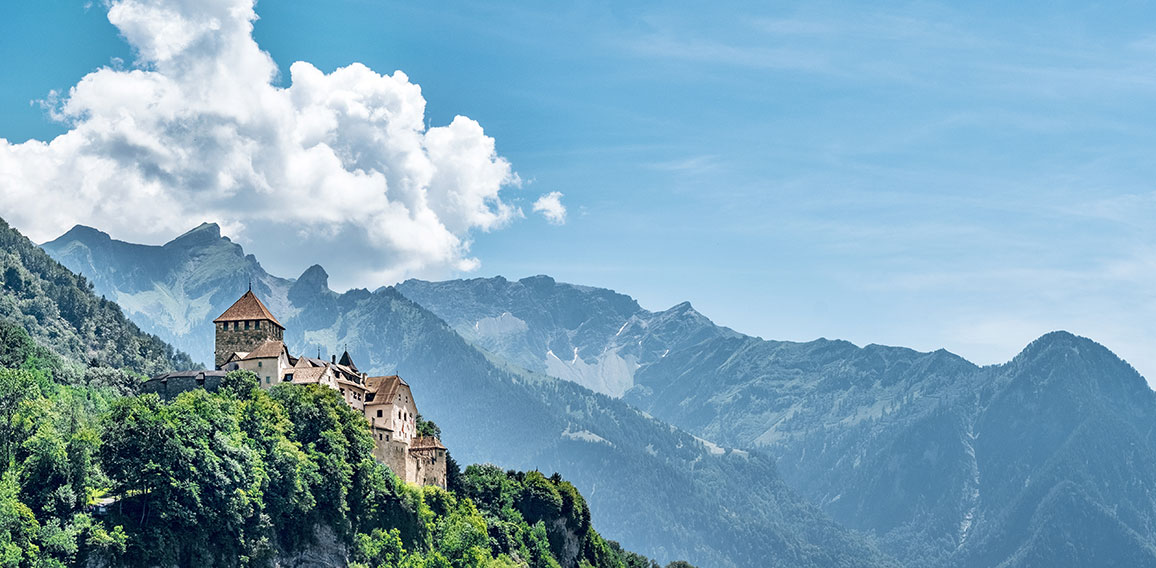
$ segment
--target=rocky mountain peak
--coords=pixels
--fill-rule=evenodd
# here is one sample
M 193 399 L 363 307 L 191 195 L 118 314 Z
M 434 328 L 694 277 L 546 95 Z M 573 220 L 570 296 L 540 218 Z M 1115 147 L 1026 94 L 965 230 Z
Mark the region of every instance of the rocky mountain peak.
M 518 282 L 527 288 L 536 291 L 546 291 L 552 288 L 556 285 L 556 281 L 552 277 L 545 275 L 536 275 L 531 277 L 521 278 Z
M 67 242 L 76 241 L 88 244 L 93 244 L 99 242 L 108 242 L 112 240 L 109 234 L 92 227 L 78 224 L 56 239 L 50 242 Z
M 309 303 L 314 297 L 328 291 L 328 274 L 322 266 L 315 264 L 305 270 L 298 279 L 294 282 L 289 291 L 289 299 L 296 304 L 304 305 Z
M 165 245 L 167 247 L 175 247 L 190 248 L 211 245 L 222 239 L 222 237 L 219 225 L 215 223 L 204 222 L 196 227 L 177 237 Z

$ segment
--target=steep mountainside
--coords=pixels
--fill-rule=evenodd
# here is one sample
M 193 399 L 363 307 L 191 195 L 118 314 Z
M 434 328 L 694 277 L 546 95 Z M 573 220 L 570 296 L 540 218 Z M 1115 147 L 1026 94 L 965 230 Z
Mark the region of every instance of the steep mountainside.
M 335 293 L 328 289 L 325 270 L 313 266 L 295 281 L 274 278 L 211 225 L 204 225 L 162 247 L 141 247 L 113 241 L 97 231 L 78 228 L 44 247 L 73 269 L 93 275 L 98 290 L 123 302 L 134 318 L 208 359 L 213 329 L 208 322 L 242 292 L 249 281 L 287 327 L 286 341 L 300 354 L 347 345 L 362 370 L 400 373 L 411 383 L 423 413 L 439 422 L 448 445 L 460 462 L 492 461 L 506 467 L 559 471 L 586 495 L 600 531 L 628 547 L 665 560 L 683 557 L 703 566 L 873 566 L 890 564 L 869 545 L 796 497 L 780 480 L 772 461 L 762 453 L 723 449 L 649 417 L 617 400 L 492 357 L 472 346 L 445 323 L 392 288 Z M 150 259 L 151 268 L 137 270 L 142 258 Z
M 960 556 L 969 565 L 1039 566 L 1044 565 L 1156 566 L 1156 495 L 1152 491 L 1156 478 L 1156 396 L 1137 372 L 1102 346 L 1087 339 L 1058 331 L 1038 339 L 1009 363 L 989 370 L 991 380 L 979 391 L 980 407 L 974 415 L 973 444 L 976 461 L 980 464 L 975 516 L 979 521 Z
M 431 282 L 412 280 L 397 285 L 399 291 L 437 314 L 468 340 L 520 366 L 569 380 L 610 396 L 621 396 L 636 385 L 635 374 L 642 367 L 656 363 L 668 355 L 710 339 L 736 339 L 744 337 L 728 329 L 716 326 L 686 303 L 658 313 L 643 310 L 633 298 L 609 290 L 558 283 L 548 276 L 536 276 L 513 282 L 501 278 Z
M 695 312 L 673 329 L 652 323 L 692 312 L 685 304 L 657 314 L 642 310 L 628 297 L 605 290 L 555 283 L 542 276 L 513 282 L 500 278 L 431 283 L 409 280 L 398 289 L 452 323 L 462 336 L 502 357 L 526 361 L 548 357 L 546 338 L 570 339 L 578 349 L 574 361 L 600 361 L 622 352 L 638 353 L 624 399 L 647 412 L 706 438 L 737 447 L 760 447 L 774 455 L 786 482 L 843 524 L 877 534 L 886 550 L 911 565 L 1039 565 L 1079 556 L 1091 564 L 1152 565 L 1154 503 L 1144 494 L 1132 495 L 1128 488 L 1153 486 L 1151 423 L 1156 406 L 1143 379 L 1103 347 L 1063 332 L 1043 337 L 1008 365 L 983 370 L 946 351 L 920 353 L 908 349 L 823 340 L 804 343 L 766 341 L 717 327 Z M 1057 552 L 1052 547 L 1066 539 L 1081 545 L 1077 551 Z M 504 321 L 499 342 L 488 321 Z M 632 328 L 646 331 L 623 342 Z M 546 371 L 560 377 L 569 376 L 548 366 Z
M 90 283 L 71 272 L 6 223 L 0 218 L 0 326 L 12 325 L 26 330 L 31 337 L 43 345 L 50 346 L 56 354 L 80 366 L 122 369 L 144 374 L 153 374 L 180 368 L 190 368 L 195 364 L 186 354 L 176 351 L 157 337 L 141 332 L 137 325 L 127 319 L 116 304 L 94 294 Z

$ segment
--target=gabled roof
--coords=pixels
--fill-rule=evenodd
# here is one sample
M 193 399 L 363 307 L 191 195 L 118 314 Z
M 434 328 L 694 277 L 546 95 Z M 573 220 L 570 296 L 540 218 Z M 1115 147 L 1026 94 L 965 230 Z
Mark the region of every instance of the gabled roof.
M 278 358 L 283 352 L 287 354 L 287 350 L 283 342 L 278 340 L 266 340 L 252 351 L 245 355 L 243 359 L 248 360 L 262 358 Z
M 420 450 L 437 449 L 446 450 L 447 448 L 442 444 L 438 438 L 432 437 L 420 436 L 412 439 L 410 446 L 410 451 Z
M 228 363 L 245 359 L 249 352 L 234 352 L 226 359 L 225 363 Z
M 271 322 L 282 329 L 285 328 L 273 315 L 251 290 L 249 290 L 221 315 L 212 322 L 215 323 L 230 321 L 253 320 L 267 320 Z
M 283 374 L 287 375 L 292 374 L 293 376 L 292 383 L 301 383 L 318 382 L 326 373 L 327 369 L 323 367 L 307 367 L 305 368 L 300 368 L 286 369 Z
M 320 359 L 302 356 L 298 358 L 294 366 L 297 368 L 301 368 L 322 367 L 326 366 L 326 362 Z
M 366 389 L 374 394 L 372 401 L 377 404 L 382 404 L 391 403 L 393 398 L 400 386 L 406 383 L 396 375 L 391 376 L 386 376 L 368 377 L 365 381 Z

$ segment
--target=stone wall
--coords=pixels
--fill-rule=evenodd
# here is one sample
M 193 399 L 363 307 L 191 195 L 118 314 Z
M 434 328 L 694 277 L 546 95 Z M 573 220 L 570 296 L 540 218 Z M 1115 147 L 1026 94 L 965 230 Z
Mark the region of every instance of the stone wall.
M 225 330 L 221 329 L 221 324 L 216 324 L 215 355 L 215 367 L 219 369 L 233 352 L 249 352 L 268 339 L 279 339 L 279 330 L 268 321 L 262 321 L 261 329 L 242 329 L 232 329 L 232 322 L 230 322 L 229 329 Z
M 395 475 L 404 480 L 412 482 L 414 478 L 407 477 L 408 461 L 408 445 L 403 442 L 395 440 L 386 441 L 378 438 L 380 431 L 373 431 L 375 446 L 373 452 L 374 458 L 388 467 L 393 471 Z
M 396 476 L 408 483 L 424 485 L 436 485 L 443 488 L 446 486 L 446 450 L 432 448 L 420 450 L 410 450 L 410 446 L 405 441 L 395 439 L 385 440 L 386 431 L 374 428 L 372 432 L 375 444 L 373 454 L 375 459 L 389 467 Z
M 446 453 L 443 449 L 410 450 L 410 461 L 413 465 L 415 470 L 413 482 L 423 485 L 433 485 L 444 488 L 446 487 Z
M 203 373 L 172 377 L 158 377 L 144 382 L 139 389 L 142 394 L 149 393 L 155 393 L 165 400 L 169 400 L 184 392 L 198 388 L 203 388 L 211 392 L 217 392 L 223 377 L 217 374 L 207 375 Z

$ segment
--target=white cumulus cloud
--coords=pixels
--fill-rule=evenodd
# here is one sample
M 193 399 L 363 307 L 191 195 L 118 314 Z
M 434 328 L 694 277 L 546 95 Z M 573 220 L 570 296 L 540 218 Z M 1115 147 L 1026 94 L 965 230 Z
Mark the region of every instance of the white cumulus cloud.
M 257 239 L 256 230 L 292 236 L 300 250 L 333 250 L 351 242 L 358 260 L 341 268 L 346 284 L 375 286 L 408 277 L 472 269 L 478 262 L 469 255 L 472 232 L 499 229 L 522 214 L 502 196 L 503 188 L 521 185 L 518 177 L 477 122 L 459 115 L 448 125 L 427 128 L 422 90 L 400 70 L 386 76 L 356 63 L 327 74 L 305 61 L 291 65 L 289 87 L 273 85 L 278 67 L 253 39 L 254 0 L 111 0 L 107 15 L 138 56 L 132 69 L 105 67 L 92 72 L 54 100 L 53 116 L 68 125 L 68 131 L 50 141 L 31 140 L 16 145 L 0 137 L 0 215 L 38 242 L 53 238 L 77 223 L 94 226 L 122 239 L 151 242 L 167 239 L 205 220 L 221 222 L 227 234 Z M 555 197 L 547 216 L 563 210 Z
M 564 195 L 560 192 L 555 191 L 542 195 L 532 206 L 534 212 L 539 212 L 545 217 L 548 222 L 560 225 L 565 223 L 566 213 L 566 209 L 560 200 Z

